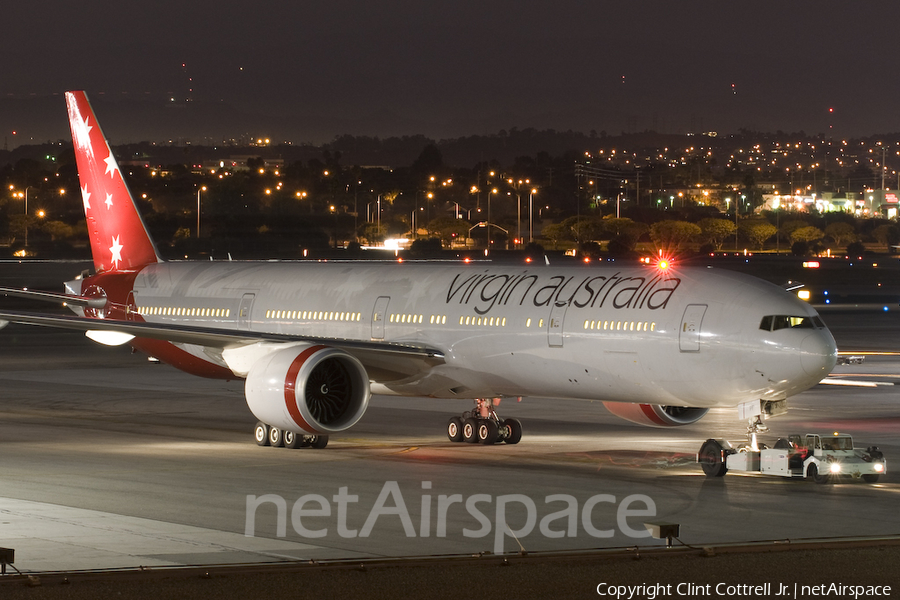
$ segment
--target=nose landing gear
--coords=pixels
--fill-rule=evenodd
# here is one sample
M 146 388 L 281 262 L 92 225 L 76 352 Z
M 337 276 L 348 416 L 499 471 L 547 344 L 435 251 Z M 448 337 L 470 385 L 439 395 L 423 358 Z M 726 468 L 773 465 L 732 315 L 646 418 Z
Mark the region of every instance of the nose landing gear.
M 499 404 L 500 398 L 492 399 L 475 399 L 476 406 L 474 410 L 464 412 L 461 417 L 454 416 L 447 422 L 447 435 L 451 442 L 479 443 L 489 445 L 502 441 L 508 444 L 515 444 L 519 442 L 522 436 L 522 426 L 519 420 L 512 418 L 501 420 L 494 407 Z

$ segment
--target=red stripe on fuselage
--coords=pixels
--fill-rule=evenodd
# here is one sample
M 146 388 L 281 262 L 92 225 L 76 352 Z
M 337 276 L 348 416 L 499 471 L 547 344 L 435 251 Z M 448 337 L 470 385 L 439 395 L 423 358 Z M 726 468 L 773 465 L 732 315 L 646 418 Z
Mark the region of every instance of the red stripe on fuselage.
M 198 357 L 175 346 L 167 341 L 143 338 L 136 338 L 129 343 L 132 347 L 180 370 L 193 375 L 208 378 L 229 380 L 240 379 L 231 370 Z
M 287 410 L 294 421 L 299 426 L 305 431 L 311 433 L 321 433 L 305 420 L 299 410 L 296 403 L 296 385 L 299 372 L 303 365 L 312 355 L 326 347 L 321 345 L 316 345 L 306 349 L 297 356 L 291 364 L 286 375 L 284 387 L 284 395 Z

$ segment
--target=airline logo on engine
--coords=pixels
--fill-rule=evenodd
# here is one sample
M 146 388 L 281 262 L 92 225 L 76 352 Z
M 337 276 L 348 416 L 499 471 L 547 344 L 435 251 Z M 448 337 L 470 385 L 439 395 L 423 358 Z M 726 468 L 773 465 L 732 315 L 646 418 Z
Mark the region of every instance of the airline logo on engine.
M 620 271 L 612 275 L 598 275 L 582 277 L 557 275 L 548 277 L 526 272 L 517 275 L 509 274 L 493 274 L 486 271 L 482 273 L 469 275 L 457 274 L 448 288 L 446 300 L 447 305 L 456 302 L 463 305 L 472 305 L 476 314 L 485 314 L 496 306 L 532 304 L 536 307 L 548 306 L 552 303 L 558 306 L 568 305 L 580 308 L 602 308 L 607 305 L 615 309 L 664 309 L 681 282 L 679 277 L 660 274 L 651 277 L 643 276 L 626 276 Z

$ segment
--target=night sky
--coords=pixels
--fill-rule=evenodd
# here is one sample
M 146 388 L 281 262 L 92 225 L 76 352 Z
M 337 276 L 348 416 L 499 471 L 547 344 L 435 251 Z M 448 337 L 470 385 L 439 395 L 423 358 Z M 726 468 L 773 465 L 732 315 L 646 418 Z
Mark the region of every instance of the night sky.
M 859 2 L 603 1 L 407 1 L 333 0 L 328 2 L 170 1 L 55 1 L 4 5 L 0 43 L 0 100 L 42 98 L 71 89 L 86 89 L 92 98 L 211 101 L 288 126 L 303 122 L 308 141 L 325 141 L 340 133 L 388 136 L 417 133 L 443 138 L 529 127 L 617 133 L 650 129 L 667 133 L 754 130 L 822 133 L 845 137 L 900 131 L 900 4 L 896 0 Z M 11 123 L 0 114 L 0 126 L 27 130 L 29 123 Z M 60 97 L 60 125 L 66 126 Z

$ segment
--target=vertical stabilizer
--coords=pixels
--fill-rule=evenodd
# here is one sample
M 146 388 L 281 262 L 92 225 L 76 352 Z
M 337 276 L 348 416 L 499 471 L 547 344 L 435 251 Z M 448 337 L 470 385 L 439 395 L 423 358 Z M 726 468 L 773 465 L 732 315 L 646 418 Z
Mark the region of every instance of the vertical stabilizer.
M 98 272 L 131 270 L 162 261 L 132 198 L 108 143 L 99 126 L 84 91 L 66 92 L 69 121 L 71 129 L 84 208 L 94 264 Z

